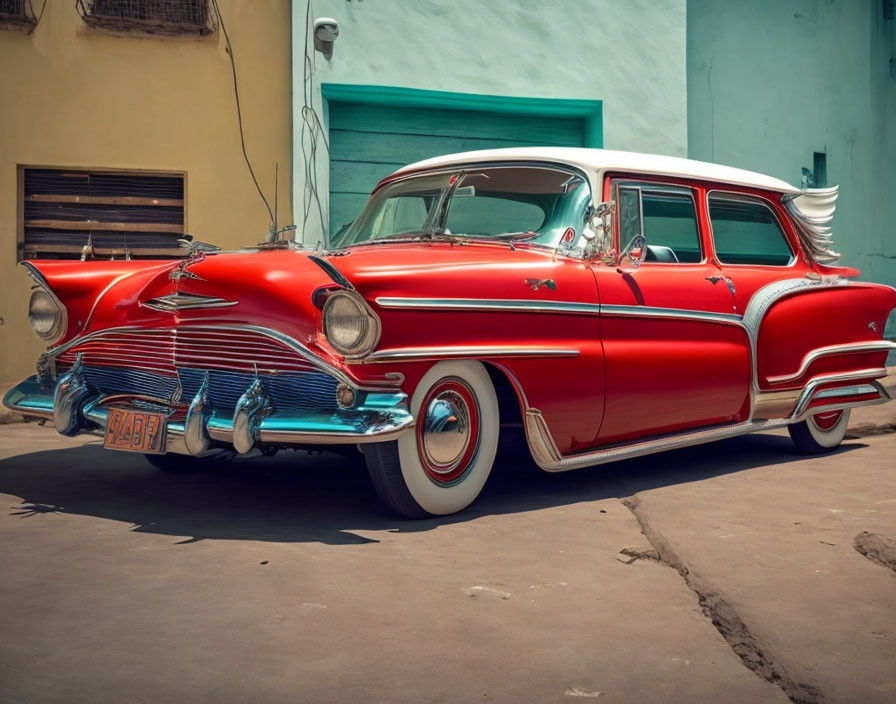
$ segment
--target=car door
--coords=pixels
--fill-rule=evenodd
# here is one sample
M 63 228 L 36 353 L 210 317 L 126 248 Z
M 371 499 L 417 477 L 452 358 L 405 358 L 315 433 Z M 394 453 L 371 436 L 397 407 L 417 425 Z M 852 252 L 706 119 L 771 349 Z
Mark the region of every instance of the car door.
M 671 180 L 620 177 L 607 179 L 604 198 L 614 201 L 614 242 L 617 251 L 639 233 L 646 238 L 646 250 L 643 262 L 597 263 L 592 267 L 600 299 L 600 325 L 605 359 L 606 387 L 604 418 L 596 440 L 603 445 L 743 420 L 749 412 L 750 355 L 748 338 L 735 310 L 734 293 L 717 264 L 711 260 L 701 187 Z

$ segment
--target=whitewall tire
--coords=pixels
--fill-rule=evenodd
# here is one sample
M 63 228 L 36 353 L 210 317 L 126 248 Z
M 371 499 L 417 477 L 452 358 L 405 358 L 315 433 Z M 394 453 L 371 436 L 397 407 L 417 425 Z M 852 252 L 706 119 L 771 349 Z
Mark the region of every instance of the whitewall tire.
M 795 445 L 802 452 L 808 454 L 817 454 L 829 451 L 839 446 L 844 438 L 848 427 L 850 410 L 831 411 L 818 413 L 798 423 L 789 425 L 788 430 Z
M 455 513 L 469 506 L 479 495 L 490 473 L 496 454 L 500 422 L 497 397 L 491 379 L 481 362 L 467 360 L 441 361 L 426 372 L 411 398 L 411 411 L 416 421 L 416 426 L 394 442 L 362 445 L 372 482 L 383 501 L 396 512 L 414 518 Z

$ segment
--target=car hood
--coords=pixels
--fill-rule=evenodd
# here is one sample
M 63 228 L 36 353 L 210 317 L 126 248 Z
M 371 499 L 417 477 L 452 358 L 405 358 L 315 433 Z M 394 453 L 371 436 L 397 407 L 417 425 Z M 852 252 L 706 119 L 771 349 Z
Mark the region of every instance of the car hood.
M 325 254 L 308 249 L 251 250 L 202 254 L 180 261 L 83 262 L 77 261 L 31 261 L 26 264 L 59 298 L 68 310 L 69 330 L 60 343 L 78 335 L 121 326 L 162 327 L 193 324 L 252 325 L 278 330 L 330 357 L 333 351 L 320 339 L 320 311 L 311 300 L 315 290 L 338 285 L 343 276 L 376 310 L 378 297 L 401 297 L 522 299 L 542 296 L 532 288 L 531 281 L 548 281 L 559 264 L 551 251 L 540 248 L 491 243 L 410 242 L 360 246 Z

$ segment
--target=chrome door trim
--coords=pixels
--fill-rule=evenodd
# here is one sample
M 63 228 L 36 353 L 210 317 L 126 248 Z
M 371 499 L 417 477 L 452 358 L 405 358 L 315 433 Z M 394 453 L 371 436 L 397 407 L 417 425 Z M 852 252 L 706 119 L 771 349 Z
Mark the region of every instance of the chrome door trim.
M 439 298 L 387 297 L 376 297 L 375 302 L 383 308 L 402 309 L 451 310 L 467 310 L 521 312 L 573 313 L 589 315 L 597 315 L 600 311 L 600 304 L 582 303 L 567 301 L 533 300 L 529 299 L 485 299 Z
M 601 315 L 612 316 L 625 316 L 670 319 L 679 319 L 735 325 L 742 328 L 744 327 L 741 316 L 735 314 L 715 313 L 686 309 L 665 308 L 649 306 L 633 306 L 623 305 L 601 304 L 600 309 Z
M 827 356 L 853 353 L 896 350 L 896 343 L 885 341 L 853 343 L 825 346 L 812 350 L 804 356 L 797 371 L 790 374 L 766 377 L 767 382 L 771 384 L 777 384 L 797 379 L 804 375 L 810 365 L 818 359 Z
M 737 325 L 743 327 L 742 317 L 736 314 L 714 313 L 696 310 L 634 305 L 616 305 L 562 301 L 515 299 L 486 299 L 377 297 L 375 301 L 380 307 L 398 309 L 461 310 L 468 310 L 543 313 L 568 313 L 590 315 L 625 316 L 692 320 Z
M 452 346 L 384 349 L 356 359 L 346 358 L 347 363 L 365 363 L 388 362 L 404 360 L 415 361 L 434 359 L 514 357 L 559 357 L 576 356 L 580 354 L 580 350 L 569 348 L 552 348 L 530 347 L 514 345 L 504 346 Z

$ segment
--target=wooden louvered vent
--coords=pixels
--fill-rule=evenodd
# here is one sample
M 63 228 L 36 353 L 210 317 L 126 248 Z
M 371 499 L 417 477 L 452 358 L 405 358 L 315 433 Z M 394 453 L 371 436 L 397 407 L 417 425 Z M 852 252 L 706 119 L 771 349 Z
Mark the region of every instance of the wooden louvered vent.
M 186 251 L 177 243 L 184 235 L 184 178 L 182 174 L 170 174 L 24 168 L 23 173 L 23 227 L 22 258 L 40 258 L 117 258 L 182 257 Z

